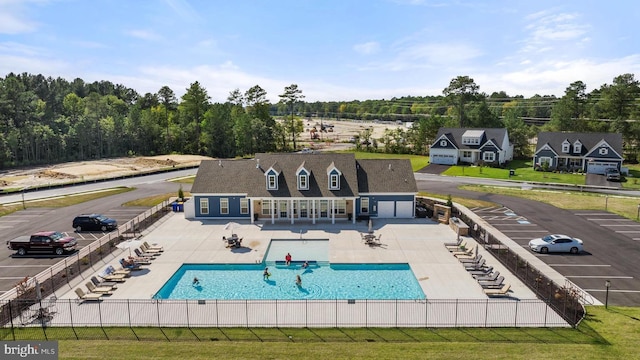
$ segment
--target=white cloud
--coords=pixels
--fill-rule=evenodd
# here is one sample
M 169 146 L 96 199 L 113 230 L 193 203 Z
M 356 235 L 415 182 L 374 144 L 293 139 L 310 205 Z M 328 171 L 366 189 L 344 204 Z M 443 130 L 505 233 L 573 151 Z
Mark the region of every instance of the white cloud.
M 372 63 L 359 67 L 360 70 L 374 70 L 379 71 L 384 70 L 396 72 L 422 68 L 448 67 L 457 67 L 459 68 L 469 61 L 482 55 L 482 51 L 476 47 L 460 43 L 418 43 L 398 48 L 395 56 L 392 60 L 384 62 Z
M 521 50 L 523 52 L 539 52 L 541 48 L 546 50 L 553 49 L 560 44 L 575 43 L 588 38 L 586 34 L 590 28 L 589 24 L 580 23 L 580 16 L 576 14 L 562 13 L 553 13 L 550 11 L 544 11 L 529 15 L 524 19 L 531 22 L 524 29 L 531 34 L 523 41 L 524 45 Z
M 125 34 L 129 35 L 129 36 L 143 40 L 150 41 L 158 41 L 162 40 L 162 36 L 152 31 L 148 30 L 137 29 L 135 30 L 130 30 L 125 32 Z
M 0 34 L 16 34 L 34 32 L 38 27 L 38 23 L 31 20 L 25 15 L 24 2 L 14 1 L 8 1 L 0 1 Z
M 380 51 L 380 44 L 377 42 L 372 41 L 370 42 L 363 43 L 361 44 L 357 44 L 354 46 L 354 50 L 359 53 L 366 55 L 369 55 L 377 53 Z

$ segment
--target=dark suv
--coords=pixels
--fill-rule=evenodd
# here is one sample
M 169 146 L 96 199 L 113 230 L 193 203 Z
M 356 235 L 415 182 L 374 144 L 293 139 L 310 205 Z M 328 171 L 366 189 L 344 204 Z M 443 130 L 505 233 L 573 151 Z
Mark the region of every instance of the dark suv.
M 84 214 L 78 216 L 74 218 L 73 223 L 73 227 L 77 232 L 84 231 L 104 231 L 113 230 L 118 227 L 117 221 L 113 219 L 108 218 L 99 214 Z

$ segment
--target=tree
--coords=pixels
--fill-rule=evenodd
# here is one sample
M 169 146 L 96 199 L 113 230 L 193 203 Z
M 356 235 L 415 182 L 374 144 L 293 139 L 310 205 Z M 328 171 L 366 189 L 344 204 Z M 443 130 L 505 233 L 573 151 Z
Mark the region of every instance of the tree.
M 576 131 L 578 132 L 585 131 L 585 123 L 579 120 L 584 116 L 586 102 L 587 104 L 586 85 L 581 81 L 576 81 L 566 88 L 565 94 L 552 109 L 551 116 L 551 120 L 548 125 L 552 131 Z
M 166 136 L 166 148 L 168 153 L 171 148 L 170 145 L 170 134 L 169 130 L 170 128 L 169 111 L 177 109 L 177 100 L 175 94 L 171 88 L 167 86 L 163 86 L 156 95 L 160 102 L 164 106 L 165 114 Z
M 291 133 L 293 145 L 293 149 L 296 150 L 296 135 L 297 137 L 296 129 L 296 125 L 294 119 L 294 106 L 297 102 L 301 101 L 304 97 L 302 94 L 302 90 L 298 89 L 298 84 L 292 84 L 289 86 L 285 87 L 285 92 L 278 96 L 282 99 L 280 101 L 289 107 L 291 116 L 291 120 L 287 127 L 289 128 Z
M 452 79 L 448 87 L 443 90 L 443 93 L 447 99 L 452 104 L 456 104 L 458 108 L 459 124 L 461 128 L 465 126 L 464 105 L 468 102 L 476 99 L 478 95 L 479 86 L 475 84 L 474 80 L 467 76 L 458 76 L 456 79 Z
M 196 81 L 190 85 L 186 92 L 182 97 L 182 102 L 180 106 L 183 118 L 182 119 L 188 131 L 186 141 L 188 142 L 184 144 L 186 150 L 196 154 L 202 154 L 201 139 L 201 124 L 204 114 L 209 108 L 209 97 L 206 90 Z

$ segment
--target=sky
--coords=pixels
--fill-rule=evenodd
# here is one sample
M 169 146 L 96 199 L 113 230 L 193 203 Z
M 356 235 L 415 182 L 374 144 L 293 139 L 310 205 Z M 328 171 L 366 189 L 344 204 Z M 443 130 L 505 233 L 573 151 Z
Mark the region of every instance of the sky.
M 583 81 L 589 91 L 611 83 L 616 76 L 627 73 L 638 74 L 640 69 L 640 38 L 636 33 L 640 25 L 640 1 L 565 0 L 508 1 L 503 0 L 213 0 L 0 0 L 0 76 L 24 72 L 72 80 L 78 77 L 88 82 L 105 80 L 132 88 L 141 94 L 157 92 L 163 86 L 168 86 L 180 97 L 195 80 L 207 90 L 212 102 L 224 102 L 234 88 L 244 92 L 257 84 L 266 91 L 268 100 L 277 102 L 285 87 L 296 83 L 308 102 L 383 99 L 405 96 L 438 96 L 458 76 L 470 76 L 485 94 L 502 91 L 511 96 L 562 95 L 572 82 Z

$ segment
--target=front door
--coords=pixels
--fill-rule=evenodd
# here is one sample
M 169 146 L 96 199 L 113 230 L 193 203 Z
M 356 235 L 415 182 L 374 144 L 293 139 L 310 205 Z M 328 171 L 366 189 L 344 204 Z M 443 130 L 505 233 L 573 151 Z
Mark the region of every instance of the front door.
M 309 218 L 309 207 L 308 200 L 300 200 L 299 203 L 299 217 L 302 218 L 306 219 Z

